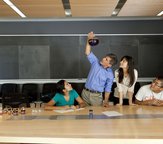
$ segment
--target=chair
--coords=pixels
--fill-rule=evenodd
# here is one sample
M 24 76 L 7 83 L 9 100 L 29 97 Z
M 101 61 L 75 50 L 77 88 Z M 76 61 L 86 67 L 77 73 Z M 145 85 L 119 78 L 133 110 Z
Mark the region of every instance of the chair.
M 79 95 L 80 97 L 82 92 L 82 91 L 84 87 L 85 83 L 71 83 L 73 89 L 76 90 Z
M 135 96 L 140 88 L 141 86 L 139 82 L 136 82 L 135 84 L 133 97 L 133 102 L 134 102 L 136 98 L 135 97 Z
M 40 96 L 41 101 L 42 101 L 46 103 L 50 101 L 52 99 L 56 92 L 56 83 L 44 83 L 43 85 L 42 92 Z
M 19 94 L 18 88 L 18 84 L 8 83 L 6 84 L 2 84 L 1 88 L 2 100 L 3 108 L 7 107 L 5 106 L 10 106 L 14 108 L 18 107 L 22 104 L 26 104 L 26 106 L 29 106 L 28 97 L 25 96 L 20 93 Z
M 109 97 L 109 101 L 114 102 L 115 97 L 114 96 L 114 90 L 117 86 L 116 82 L 113 82 L 112 89 L 111 87 L 111 92 Z
M 23 84 L 22 89 L 22 94 L 26 96 L 27 98 L 28 96 L 29 102 L 30 103 L 38 100 L 38 85 L 33 83 L 25 83 L 27 84 Z

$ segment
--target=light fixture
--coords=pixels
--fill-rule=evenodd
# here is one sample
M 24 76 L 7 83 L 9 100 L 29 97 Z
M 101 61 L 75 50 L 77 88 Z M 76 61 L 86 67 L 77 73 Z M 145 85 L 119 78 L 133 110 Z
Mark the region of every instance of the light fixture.
M 71 17 L 72 16 L 70 4 L 69 0 L 62 0 L 63 6 L 65 13 L 66 18 L 67 17 Z
M 69 9 L 65 9 L 65 15 L 67 16 L 71 16 L 71 10 Z
M 118 9 L 116 9 L 112 12 L 112 16 L 113 16 L 118 14 Z
M 23 18 L 27 18 L 26 17 L 14 4 L 9 0 L 2 0 L 8 5 L 17 13 Z
M 159 16 L 163 15 L 163 11 L 162 11 L 158 14 L 156 15 Z
M 123 7 L 127 0 L 119 0 L 114 10 L 115 11 L 113 11 L 111 16 L 118 16 L 118 15 L 120 11 Z

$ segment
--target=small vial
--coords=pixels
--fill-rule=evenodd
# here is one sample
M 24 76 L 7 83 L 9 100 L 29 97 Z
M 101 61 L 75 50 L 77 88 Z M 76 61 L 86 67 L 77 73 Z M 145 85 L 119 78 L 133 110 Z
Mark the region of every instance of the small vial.
M 13 116 L 18 116 L 18 108 L 13 108 L 12 112 Z
M 8 109 L 6 108 L 3 109 L 3 114 L 7 114 L 8 113 Z
M 8 108 L 7 112 L 9 116 L 10 115 L 12 114 L 12 108 Z
M 20 112 L 22 113 L 20 114 L 25 114 L 26 112 L 25 108 L 23 107 L 22 107 Z
M 89 119 L 93 119 L 93 110 L 91 108 L 89 111 Z

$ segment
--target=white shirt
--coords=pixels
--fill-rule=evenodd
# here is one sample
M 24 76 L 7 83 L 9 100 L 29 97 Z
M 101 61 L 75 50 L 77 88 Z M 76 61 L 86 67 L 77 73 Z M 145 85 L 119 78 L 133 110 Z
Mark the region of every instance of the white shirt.
M 156 93 L 151 90 L 150 87 L 151 85 L 150 84 L 148 85 L 142 86 L 139 90 L 135 97 L 136 97 L 137 100 L 142 101 L 149 99 L 151 99 L 153 97 L 156 99 L 163 100 L 163 91 L 159 92 L 161 93 Z
M 122 83 L 117 82 L 119 81 L 118 74 L 119 76 L 118 70 L 115 71 L 115 78 L 117 86 L 114 91 L 114 95 L 115 97 L 119 97 L 118 92 L 123 92 L 123 98 L 128 98 L 127 92 L 133 92 L 134 93 L 135 82 L 136 83 L 138 77 L 138 73 L 136 69 L 134 69 L 135 80 L 132 86 L 130 87 L 129 85 L 130 81 L 130 77 L 128 76 L 123 78 L 123 79 Z

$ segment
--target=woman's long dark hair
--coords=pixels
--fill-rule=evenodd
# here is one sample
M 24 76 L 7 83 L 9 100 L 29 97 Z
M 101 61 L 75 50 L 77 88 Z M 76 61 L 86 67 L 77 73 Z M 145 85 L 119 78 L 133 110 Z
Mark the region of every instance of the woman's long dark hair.
M 63 91 L 65 88 L 64 84 L 65 80 L 59 80 L 61 81 L 57 82 L 56 87 L 56 92 L 62 94 L 64 94 Z
M 124 56 L 121 58 L 121 62 L 124 58 L 128 63 L 128 72 L 130 80 L 129 86 L 132 86 L 135 80 L 134 67 L 134 62 L 132 57 L 130 56 Z M 124 76 L 123 69 L 121 68 L 120 67 L 118 71 L 119 75 L 118 78 L 119 76 L 119 82 L 120 84 L 123 80 Z

